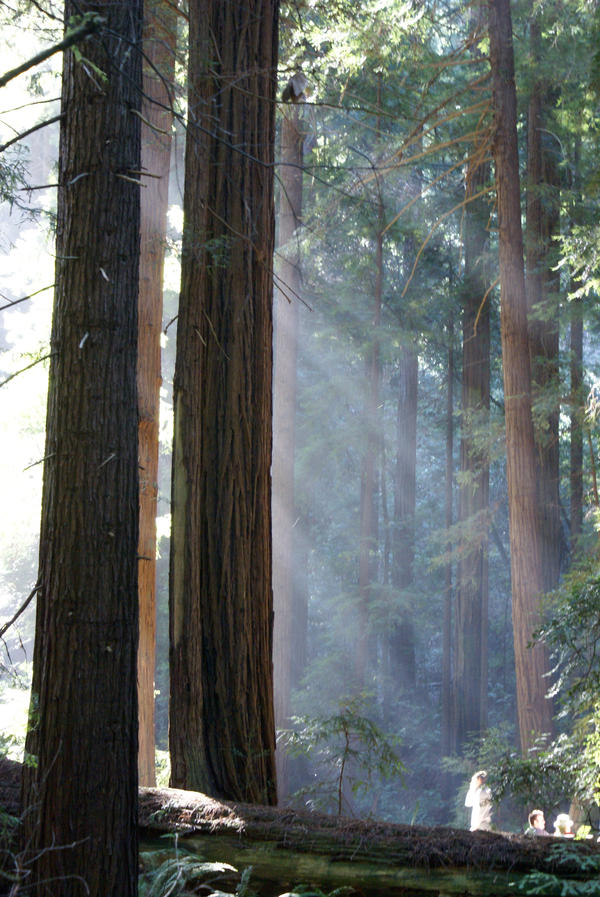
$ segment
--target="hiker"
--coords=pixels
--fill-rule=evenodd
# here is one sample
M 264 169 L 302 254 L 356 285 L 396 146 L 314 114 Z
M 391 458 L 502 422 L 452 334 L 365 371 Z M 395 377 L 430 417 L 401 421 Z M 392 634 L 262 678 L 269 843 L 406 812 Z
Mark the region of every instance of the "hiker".
M 558 814 L 554 823 L 554 835 L 561 837 L 574 838 L 573 825 L 574 824 L 567 812 Z
M 535 809 L 530 812 L 528 817 L 529 825 L 525 832 L 526 835 L 537 837 L 538 836 L 551 836 L 549 832 L 546 831 L 545 826 L 545 819 L 543 811 L 538 809 Z
M 469 787 L 465 800 L 465 806 L 471 808 L 471 821 L 470 830 L 491 830 L 492 804 L 491 789 L 486 785 L 487 775 L 486 770 L 482 770 L 475 773 L 472 778 Z

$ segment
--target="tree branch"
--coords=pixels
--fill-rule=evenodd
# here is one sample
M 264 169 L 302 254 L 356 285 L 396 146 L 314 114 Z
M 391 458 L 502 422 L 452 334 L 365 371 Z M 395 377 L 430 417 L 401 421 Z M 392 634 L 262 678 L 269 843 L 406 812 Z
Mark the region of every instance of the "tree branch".
M 42 51 L 29 59 L 16 68 L 9 71 L 0 77 L 0 87 L 5 86 L 9 81 L 28 70 L 38 65 L 53 55 L 66 49 L 72 46 L 82 39 L 100 28 L 104 21 L 96 12 L 85 16 L 81 24 L 71 30 L 67 33 L 62 41 Z
M 36 594 L 41 588 L 41 583 L 38 581 L 33 589 L 20 607 L 10 620 L 0 627 L 0 638 L 2 638 L 6 632 L 16 621 L 26 609 Z
M 0 146 L 0 152 L 2 152 L 15 143 L 44 127 L 60 120 L 64 116 L 61 114 L 58 115 L 39 123 L 24 132 L 18 134 L 12 139 Z
M 10 375 L 2 381 L 0 381 L 0 387 L 2 387 L 13 379 L 20 374 L 28 370 L 34 366 L 50 358 L 53 353 L 50 353 L 36 360 L 30 364 L 23 368 Z

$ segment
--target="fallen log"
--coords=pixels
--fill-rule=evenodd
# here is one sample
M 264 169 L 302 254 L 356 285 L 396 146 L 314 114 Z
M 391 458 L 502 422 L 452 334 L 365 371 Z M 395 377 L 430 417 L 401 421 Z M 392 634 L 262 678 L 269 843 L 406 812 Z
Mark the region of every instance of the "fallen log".
M 168 789 L 140 789 L 139 818 L 142 851 L 160 847 L 159 834 L 177 836 L 178 845 L 208 861 L 227 862 L 241 871 L 252 865 L 252 884 L 262 897 L 272 897 L 303 883 L 326 890 L 346 886 L 362 897 L 449 897 L 453 895 L 480 897 L 505 897 L 520 894 L 519 885 L 531 870 L 559 874 L 562 878 L 582 882 L 598 880 L 596 870 L 584 872 L 576 857 L 600 856 L 596 843 L 569 842 L 574 858 L 561 864 L 556 857 L 557 838 L 531 838 L 508 833 L 474 832 L 443 827 L 432 828 L 345 819 L 323 815 L 219 801 L 198 793 Z
M 203 794 L 173 789 L 139 789 L 140 848 L 147 869 L 184 850 L 210 862 L 228 863 L 240 872 L 252 866 L 251 887 L 263 897 L 275 897 L 303 883 L 325 891 L 345 886 L 361 897 L 507 897 L 524 894 L 518 889 L 525 876 L 533 871 L 557 874 L 573 883 L 588 883 L 586 894 L 600 894 L 600 877 L 590 865 L 592 857 L 600 861 L 600 849 L 595 842 L 568 842 L 550 837 L 533 839 L 510 833 L 475 832 L 443 827 L 432 828 L 341 818 L 292 810 L 239 804 L 213 799 Z M 0 758 L 0 808 L 18 817 L 20 764 Z M 556 846 L 568 846 L 574 858 L 561 863 L 556 855 Z M 598 882 L 598 892 L 589 888 L 592 881 Z M 582 871 L 582 859 L 589 865 L 587 871 Z M 234 887 L 238 876 L 231 878 Z M 555 893 L 577 893 L 559 890 Z

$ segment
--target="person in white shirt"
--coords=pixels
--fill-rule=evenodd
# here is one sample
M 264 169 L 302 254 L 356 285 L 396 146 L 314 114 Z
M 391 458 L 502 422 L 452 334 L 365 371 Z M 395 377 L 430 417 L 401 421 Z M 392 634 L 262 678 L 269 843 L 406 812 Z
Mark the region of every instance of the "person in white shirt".
M 472 778 L 469 787 L 465 800 L 465 806 L 471 808 L 471 821 L 470 830 L 491 830 L 492 804 L 492 797 L 490 788 L 486 785 L 487 775 L 486 771 L 482 770 L 475 773 Z

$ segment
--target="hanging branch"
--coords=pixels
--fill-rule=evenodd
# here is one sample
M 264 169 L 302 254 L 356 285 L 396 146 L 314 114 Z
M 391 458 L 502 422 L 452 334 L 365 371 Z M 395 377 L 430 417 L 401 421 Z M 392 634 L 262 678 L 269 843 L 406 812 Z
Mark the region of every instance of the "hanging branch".
M 436 221 L 430 230 L 427 236 L 421 245 L 418 252 L 409 277 L 405 286 L 401 294 L 402 299 L 405 295 L 407 290 L 413 278 L 420 257 L 426 246 L 441 223 L 458 209 L 462 207 L 467 203 L 472 202 L 484 195 L 492 192 L 493 187 L 487 187 L 467 199 L 462 200 L 441 216 Z
M 0 307 L 0 312 L 12 307 L 37 295 L 40 293 L 53 288 L 56 284 L 51 284 L 32 293 L 26 296 L 16 300 L 10 301 L 6 304 Z
M 9 621 L 8 621 L 0 627 L 0 638 L 2 638 L 6 632 L 24 612 L 38 591 L 40 591 L 42 587 L 39 579 L 32 591 L 30 593 L 21 606 Z
M 99 30 L 104 22 L 103 18 L 96 13 L 87 13 L 80 24 L 68 32 L 62 41 L 40 52 L 14 69 L 10 70 L 0 77 L 0 87 L 5 86 L 10 80 L 38 65 L 55 54 L 69 48 L 92 33 Z
M 421 198 L 438 183 L 454 171 L 464 165 L 467 165 L 479 157 L 481 153 L 477 152 L 467 158 L 463 158 L 440 174 L 430 182 L 415 196 L 411 198 L 390 221 L 383 230 L 384 235 L 399 219 L 403 215 Z M 485 162 L 490 161 L 489 157 L 484 157 L 480 162 Z
M 61 120 L 63 116 L 62 113 L 43 121 L 25 131 L 18 134 L 10 140 L 0 146 L 0 152 L 2 152 L 17 142 L 37 131 L 49 125 Z
M 23 368 L 10 375 L 2 381 L 0 381 L 0 387 L 5 385 L 20 374 L 28 370 L 51 357 L 55 353 L 50 353 L 45 355 Z

